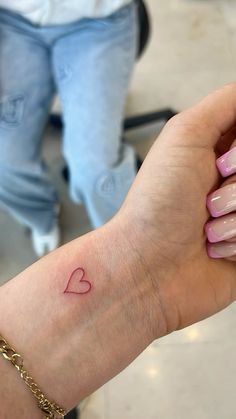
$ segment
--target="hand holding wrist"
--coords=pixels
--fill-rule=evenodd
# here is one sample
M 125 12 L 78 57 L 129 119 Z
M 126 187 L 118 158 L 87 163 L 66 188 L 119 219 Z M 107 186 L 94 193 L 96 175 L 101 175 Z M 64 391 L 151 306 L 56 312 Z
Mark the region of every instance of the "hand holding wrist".
M 120 213 L 125 221 L 126 233 L 141 257 L 155 286 L 167 331 L 179 329 L 215 313 L 234 301 L 236 296 L 235 265 L 224 260 L 213 261 L 207 256 L 204 226 L 209 216 L 206 206 L 207 195 L 221 183 L 216 164 L 216 148 L 220 149 L 225 138 L 224 134 L 232 129 L 235 123 L 235 99 L 236 85 L 234 84 L 210 95 L 199 104 L 174 118 L 167 124 L 145 160 L 122 208 Z
M 231 303 L 236 297 L 235 266 L 227 261 L 210 261 L 206 251 L 204 228 L 208 215 L 205 204 L 207 194 L 217 185 L 219 179 L 215 164 L 215 147 L 222 135 L 235 123 L 235 104 L 236 86 L 232 85 L 208 97 L 200 104 L 171 121 L 164 130 L 147 157 L 121 210 L 113 220 L 102 228 L 64 246 L 46 257 L 0 288 L 0 331 L 14 345 L 24 358 L 29 371 L 49 398 L 69 409 L 81 399 L 92 392 L 128 365 L 153 339 L 207 317 Z M 74 272 L 80 270 L 83 280 L 92 286 L 85 292 L 66 292 Z M 17 400 L 20 407 L 23 400 Z

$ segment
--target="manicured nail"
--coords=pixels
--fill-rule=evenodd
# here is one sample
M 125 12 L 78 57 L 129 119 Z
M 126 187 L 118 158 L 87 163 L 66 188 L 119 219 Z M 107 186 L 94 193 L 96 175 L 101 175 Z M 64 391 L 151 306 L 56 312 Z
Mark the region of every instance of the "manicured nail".
M 224 242 L 225 243 L 220 243 L 214 244 L 208 243 L 207 248 L 208 253 L 209 257 L 216 259 L 221 258 L 231 257 L 236 255 L 236 243 L 234 242 L 230 243 Z
M 236 183 L 232 183 L 232 184 L 227 185 L 217 190 L 210 194 L 207 198 L 207 207 L 210 213 L 213 217 L 218 217 L 224 215 L 233 211 L 236 210 Z
M 225 240 L 227 240 L 235 236 L 236 236 L 236 214 L 230 214 L 221 218 L 207 222 L 205 226 L 205 231 L 209 242 L 214 243 Z
M 226 177 L 235 173 L 236 173 L 236 147 L 233 147 L 233 148 L 216 160 L 216 164 L 220 172 L 223 177 Z

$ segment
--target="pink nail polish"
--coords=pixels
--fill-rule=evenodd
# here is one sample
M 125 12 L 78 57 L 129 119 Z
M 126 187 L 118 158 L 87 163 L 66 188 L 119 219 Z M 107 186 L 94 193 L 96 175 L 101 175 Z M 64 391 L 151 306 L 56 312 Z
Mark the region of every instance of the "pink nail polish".
M 209 257 L 216 259 L 220 258 L 224 258 L 231 257 L 236 255 L 236 244 L 235 242 L 227 243 L 228 242 L 224 242 L 222 243 L 213 244 L 209 243 L 207 245 L 207 250 Z
M 209 242 L 213 243 L 218 242 L 222 239 L 217 235 L 215 234 L 214 230 L 211 225 L 211 222 L 210 222 L 205 225 L 205 231 Z
M 236 147 L 234 147 L 226 153 L 219 158 L 217 159 L 216 164 L 222 176 L 225 177 L 229 176 L 235 173 L 236 173 Z
M 229 214 L 217 219 L 209 221 L 205 226 L 205 231 L 209 242 L 214 243 L 216 243 L 221 241 L 230 239 L 234 237 L 236 237 L 236 214 L 232 213 L 234 214 Z
M 207 198 L 207 207 L 210 213 L 213 217 L 219 217 L 221 216 L 229 213 L 236 210 L 236 183 L 232 183 L 232 184 L 227 185 L 222 188 L 219 189 L 210 194 Z
M 212 246 L 208 244 L 207 247 L 207 252 L 209 257 L 215 259 L 221 258 L 223 257 L 218 254 L 218 252 L 217 254 L 214 250 Z

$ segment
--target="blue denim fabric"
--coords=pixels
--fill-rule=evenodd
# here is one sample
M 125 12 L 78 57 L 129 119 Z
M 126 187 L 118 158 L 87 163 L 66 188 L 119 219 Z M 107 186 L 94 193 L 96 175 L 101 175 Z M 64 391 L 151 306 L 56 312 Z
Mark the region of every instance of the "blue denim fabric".
M 121 143 L 121 130 L 124 106 L 129 82 L 135 59 L 137 37 L 136 6 L 132 3 L 109 17 L 98 19 L 84 19 L 71 24 L 41 27 L 33 24 L 16 14 L 0 9 L 0 206 L 10 211 L 13 215 L 31 228 L 44 233 L 51 229 L 55 221 L 58 196 L 51 182 L 41 153 L 43 132 L 48 116 L 55 91 L 59 94 L 62 105 L 64 122 L 63 145 L 63 153 L 68 164 L 70 172 L 70 193 L 73 200 L 78 203 L 83 202 L 86 206 L 93 226 L 98 227 L 110 219 L 120 207 L 136 174 L 134 153 L 131 147 Z

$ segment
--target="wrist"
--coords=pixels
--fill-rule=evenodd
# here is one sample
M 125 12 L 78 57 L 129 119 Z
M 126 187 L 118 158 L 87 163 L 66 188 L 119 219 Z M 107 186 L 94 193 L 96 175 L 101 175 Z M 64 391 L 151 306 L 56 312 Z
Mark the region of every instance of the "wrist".
M 109 233 L 112 239 L 114 228 L 117 233 L 119 246 L 121 253 L 120 258 L 124 261 L 124 265 L 129 273 L 129 281 L 137 291 L 144 316 L 144 322 L 143 326 L 146 330 L 147 334 L 146 338 L 151 342 L 156 339 L 170 332 L 166 312 L 166 308 L 164 300 L 164 294 L 161 289 L 162 279 L 166 277 L 167 269 L 166 263 L 161 256 L 162 253 L 159 248 L 158 243 L 150 238 L 145 230 L 145 226 L 141 227 L 139 223 L 134 222 L 135 218 L 133 213 L 130 218 L 125 211 L 120 211 L 112 221 L 115 224 Z
M 139 210 L 130 212 L 129 206 L 124 205 L 117 215 L 117 223 L 127 247 L 126 251 L 130 254 L 129 261 L 133 274 L 133 278 L 139 279 L 140 288 L 145 283 L 149 290 L 147 299 L 148 303 L 149 325 L 152 331 L 152 341 L 179 329 L 179 315 L 178 310 L 175 304 L 175 294 L 179 290 L 174 288 L 177 281 L 177 279 L 181 274 L 178 265 L 166 257 L 167 252 L 168 240 L 161 235 L 161 229 L 157 230 L 156 226 L 152 226 L 149 222 L 144 219 L 139 217 Z M 176 280 L 172 281 L 174 277 Z
M 38 408 L 34 398 L 28 390 L 26 386 L 23 382 L 19 374 L 13 366 L 0 355 L 0 383 L 1 387 L 0 398 L 1 414 L 1 418 L 8 419 L 16 418 L 29 419 L 42 419 L 42 414 Z
M 158 268 L 149 270 L 148 261 L 142 259 L 138 246 L 136 248 L 127 237 L 131 235 L 129 229 L 124 233 L 125 221 L 120 215 L 105 226 L 66 245 L 42 259 L 2 287 L 0 292 L 1 322 L 0 330 L 22 356 L 27 369 L 46 396 L 68 410 L 80 400 L 92 392 L 123 369 L 157 337 L 165 333 L 163 319 L 156 291 L 156 277 L 154 282 L 152 272 L 158 272 Z M 78 296 L 63 293 L 70 273 L 79 266 L 83 267 L 92 286 L 91 291 L 88 295 Z

